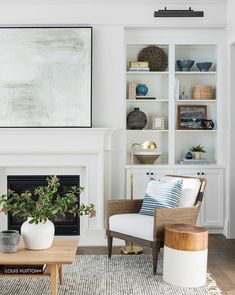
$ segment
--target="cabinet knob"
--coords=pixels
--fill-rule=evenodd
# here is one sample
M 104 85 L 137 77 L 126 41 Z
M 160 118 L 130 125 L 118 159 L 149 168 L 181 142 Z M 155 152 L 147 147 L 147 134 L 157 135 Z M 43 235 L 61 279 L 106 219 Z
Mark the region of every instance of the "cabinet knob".
M 200 175 L 200 172 L 197 172 L 197 175 Z
M 149 172 L 147 172 L 146 175 L 149 175 Z
M 203 172 L 200 174 L 204 175 L 204 172 Z
M 152 173 L 151 171 L 151 175 L 154 175 L 153 171 Z

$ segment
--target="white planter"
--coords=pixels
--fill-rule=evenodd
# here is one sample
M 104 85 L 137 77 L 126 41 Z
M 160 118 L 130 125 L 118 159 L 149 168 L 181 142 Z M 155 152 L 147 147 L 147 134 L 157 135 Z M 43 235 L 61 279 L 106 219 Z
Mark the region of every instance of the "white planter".
M 42 222 L 38 224 L 30 224 L 29 221 L 31 219 L 29 219 L 23 223 L 21 227 L 21 234 L 23 238 L 25 244 L 25 248 L 27 249 L 34 250 L 39 250 L 46 249 L 51 247 L 53 242 L 55 230 L 54 224 L 49 220 L 45 221 L 47 222 Z
M 201 159 L 201 154 L 203 153 L 199 152 L 195 152 L 193 153 L 194 155 L 194 159 L 198 159 L 197 160 Z

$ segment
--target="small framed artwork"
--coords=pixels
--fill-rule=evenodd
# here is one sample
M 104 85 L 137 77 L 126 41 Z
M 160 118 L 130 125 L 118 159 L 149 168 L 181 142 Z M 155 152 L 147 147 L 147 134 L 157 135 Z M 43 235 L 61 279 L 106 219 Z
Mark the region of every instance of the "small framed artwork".
M 161 130 L 165 129 L 165 120 L 164 116 L 159 116 L 161 115 L 154 114 L 152 117 L 152 129 L 157 130 Z
M 207 118 L 207 106 L 205 105 L 178 105 L 178 129 L 203 129 L 203 123 Z

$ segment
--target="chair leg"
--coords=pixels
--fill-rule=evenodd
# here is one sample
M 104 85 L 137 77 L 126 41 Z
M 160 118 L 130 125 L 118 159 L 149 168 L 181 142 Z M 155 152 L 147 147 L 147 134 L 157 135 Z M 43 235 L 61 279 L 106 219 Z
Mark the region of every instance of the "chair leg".
M 112 253 L 112 249 L 113 237 L 108 234 L 108 238 L 107 236 L 108 242 L 108 258 L 111 258 Z
M 130 246 L 131 244 L 131 242 L 130 242 L 126 240 L 125 239 L 125 244 L 126 246 Z
M 158 253 L 160 250 L 160 244 L 155 242 L 154 244 L 153 242 L 152 251 L 153 267 L 153 274 L 156 275 L 157 271 L 157 267 Z

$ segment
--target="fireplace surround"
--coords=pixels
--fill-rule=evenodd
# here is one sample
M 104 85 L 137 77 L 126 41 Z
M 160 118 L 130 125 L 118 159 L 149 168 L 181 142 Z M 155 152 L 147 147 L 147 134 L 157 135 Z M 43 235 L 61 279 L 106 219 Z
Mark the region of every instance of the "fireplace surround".
M 21 193 L 27 190 L 28 191 L 32 192 L 35 188 L 39 186 L 46 185 L 47 183 L 46 179 L 51 175 L 12 175 L 7 177 L 8 189 L 15 191 L 17 193 Z M 65 216 L 58 216 L 54 218 L 53 222 L 55 226 L 55 235 L 69 236 L 70 235 L 80 235 L 80 218 L 76 216 L 75 217 L 71 214 L 66 213 Z M 62 195 L 66 193 L 71 186 L 75 186 L 80 187 L 80 179 L 79 175 L 57 175 L 59 179 L 60 183 L 60 187 L 58 192 Z M 19 217 L 12 216 L 11 214 L 8 214 L 8 230 L 16 230 L 20 231 L 21 225 L 25 220 Z M 78 204 L 79 206 L 79 193 L 77 196 Z
M 105 206 L 106 202 L 111 196 L 111 169 L 112 137 L 113 129 L 105 128 L 87 128 L 73 129 L 69 128 L 65 129 L 60 128 L 56 129 L 52 128 L 28 129 L 11 129 L 1 128 L 0 133 L 1 142 L 0 149 L 0 193 L 3 194 L 7 192 L 7 177 L 17 175 L 80 175 L 80 185 L 86 189 L 81 193 L 80 202 L 86 204 L 94 203 L 96 210 L 96 217 L 91 219 L 86 216 L 80 217 L 80 228 L 79 245 L 106 245 L 105 232 Z M 7 230 L 7 216 L 0 212 L 0 230 Z

